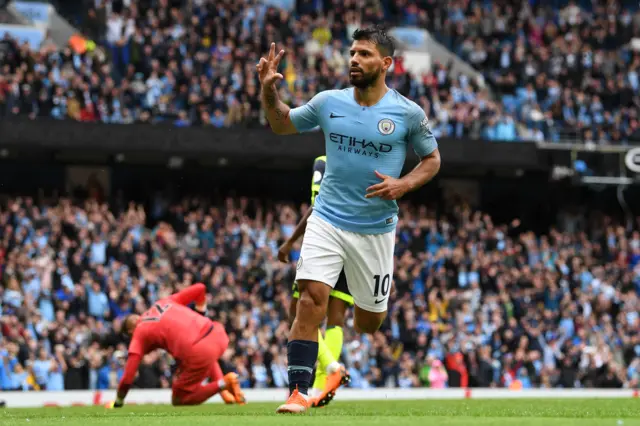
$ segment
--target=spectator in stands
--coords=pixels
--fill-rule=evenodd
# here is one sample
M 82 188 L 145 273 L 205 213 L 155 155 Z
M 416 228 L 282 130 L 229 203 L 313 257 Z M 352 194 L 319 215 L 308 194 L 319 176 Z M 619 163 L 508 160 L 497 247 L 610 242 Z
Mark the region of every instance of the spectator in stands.
M 440 389 L 447 387 L 448 376 L 447 372 L 440 360 L 434 359 L 431 364 L 428 375 L 428 380 L 431 388 Z

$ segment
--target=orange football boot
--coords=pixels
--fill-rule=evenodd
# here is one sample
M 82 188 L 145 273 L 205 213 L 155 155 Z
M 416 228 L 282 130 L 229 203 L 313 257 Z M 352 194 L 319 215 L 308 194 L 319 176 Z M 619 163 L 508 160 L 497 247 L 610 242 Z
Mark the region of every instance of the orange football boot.
M 232 394 L 235 399 L 236 404 L 246 404 L 246 400 L 244 394 L 241 389 L 238 378 L 237 374 L 233 372 L 224 375 L 224 380 L 226 385 L 225 390 Z
M 351 382 L 351 379 L 345 367 L 342 365 L 332 373 L 328 375 L 323 392 L 317 397 L 312 400 L 312 407 L 317 408 L 324 407 L 332 401 L 338 388 Z
M 225 389 L 225 390 L 220 391 L 220 395 L 225 404 L 235 404 L 236 402 L 235 396 L 229 391 Z
M 306 398 L 301 394 L 299 393 L 297 387 L 291 394 L 288 399 L 286 403 L 280 406 L 276 411 L 276 413 L 303 413 L 307 411 L 311 404 L 311 401 Z

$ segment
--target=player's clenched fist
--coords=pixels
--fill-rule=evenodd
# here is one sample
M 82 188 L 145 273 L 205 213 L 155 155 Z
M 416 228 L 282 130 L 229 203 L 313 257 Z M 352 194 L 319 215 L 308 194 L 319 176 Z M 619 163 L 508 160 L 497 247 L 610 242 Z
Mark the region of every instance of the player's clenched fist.
M 275 51 L 275 43 L 272 43 L 267 58 L 262 57 L 256 67 L 258 71 L 261 85 L 265 86 L 269 86 L 283 79 L 283 75 L 278 72 L 278 66 L 285 52 L 284 50 L 280 50 L 276 56 Z
M 396 200 L 402 197 L 409 189 L 404 181 L 381 173 L 377 171 L 374 171 L 377 177 L 382 180 L 382 182 L 371 186 L 367 188 L 366 198 L 371 198 L 378 197 L 387 200 Z

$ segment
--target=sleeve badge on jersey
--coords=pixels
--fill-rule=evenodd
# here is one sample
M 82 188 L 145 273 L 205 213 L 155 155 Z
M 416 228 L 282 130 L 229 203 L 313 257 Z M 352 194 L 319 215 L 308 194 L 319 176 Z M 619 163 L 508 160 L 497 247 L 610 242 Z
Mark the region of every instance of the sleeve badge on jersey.
M 321 172 L 317 170 L 313 172 L 313 183 L 315 184 L 319 184 L 321 181 L 323 176 Z
M 297 263 L 296 268 L 298 271 L 302 266 L 303 260 L 302 256 L 300 256 Z
M 427 117 L 425 115 L 425 118 L 421 121 L 420 126 L 423 130 L 429 130 L 429 121 Z
M 378 124 L 378 131 L 384 135 L 389 135 L 393 133 L 395 129 L 395 123 L 390 119 L 381 119 Z

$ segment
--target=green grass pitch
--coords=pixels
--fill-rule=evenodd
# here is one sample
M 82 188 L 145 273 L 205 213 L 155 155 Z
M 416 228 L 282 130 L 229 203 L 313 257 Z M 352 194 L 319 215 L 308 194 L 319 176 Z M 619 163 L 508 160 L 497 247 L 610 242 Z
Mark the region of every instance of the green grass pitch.
M 640 399 L 543 399 L 481 400 L 471 400 L 372 401 L 362 402 L 336 402 L 326 408 L 313 410 L 309 414 L 297 415 L 275 415 L 276 404 L 259 403 L 242 406 L 227 406 L 220 404 L 210 404 L 196 407 L 178 408 L 162 405 L 126 406 L 120 409 L 110 410 L 100 407 L 43 408 L 35 409 L 0 409 L 0 426 L 38 426 L 53 425 L 76 426 L 215 426 L 248 425 L 263 426 L 296 425 L 326 426 L 335 425 L 364 426 L 370 424 L 400 426 L 487 426 L 491 425 L 544 426 L 640 426 Z

